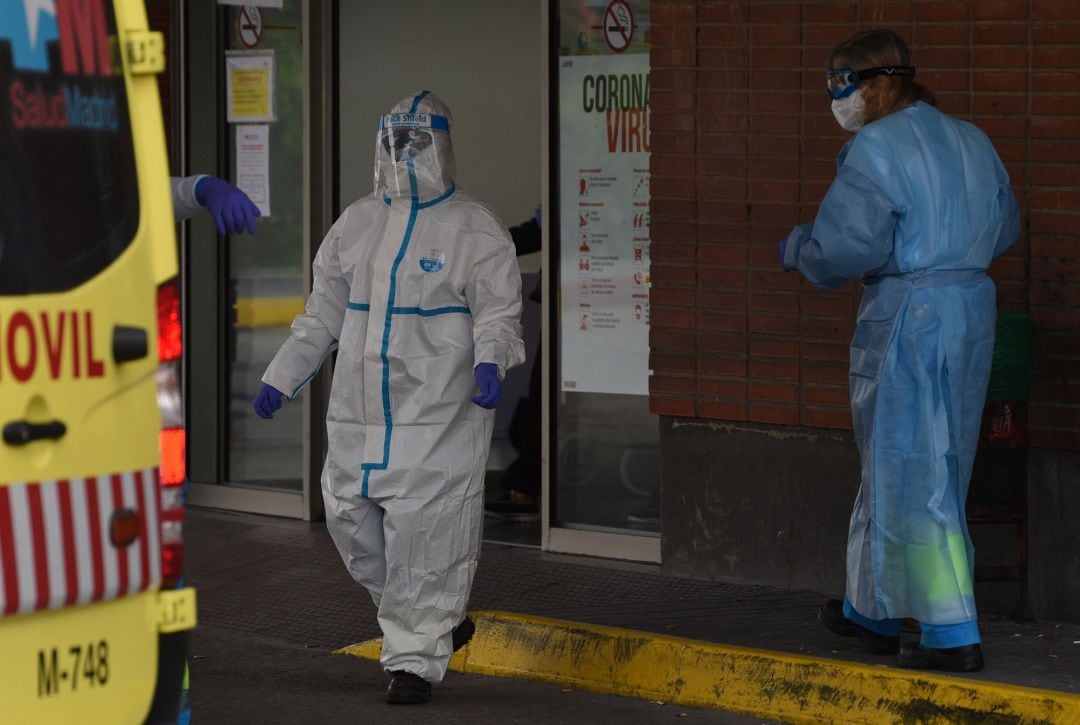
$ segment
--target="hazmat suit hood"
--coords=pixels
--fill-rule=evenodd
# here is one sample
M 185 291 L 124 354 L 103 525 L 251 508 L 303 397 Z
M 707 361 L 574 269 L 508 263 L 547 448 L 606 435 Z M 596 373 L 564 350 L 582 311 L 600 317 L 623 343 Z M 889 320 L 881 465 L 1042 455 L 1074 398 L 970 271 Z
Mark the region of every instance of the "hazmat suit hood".
M 421 91 L 405 98 L 390 109 L 389 113 L 380 118 L 376 144 L 374 177 L 376 195 L 393 199 L 406 198 L 418 203 L 432 202 L 450 194 L 454 188 L 455 165 L 450 136 L 452 120 L 449 108 L 436 96 L 427 91 Z

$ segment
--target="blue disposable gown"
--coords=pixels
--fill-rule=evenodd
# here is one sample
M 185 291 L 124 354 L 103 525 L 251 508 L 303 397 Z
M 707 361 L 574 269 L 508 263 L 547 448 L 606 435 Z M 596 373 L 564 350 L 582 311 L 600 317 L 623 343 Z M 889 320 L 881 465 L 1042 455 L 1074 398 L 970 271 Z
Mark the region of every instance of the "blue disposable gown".
M 1019 214 L 1007 174 L 988 137 L 972 124 L 954 119 L 921 101 L 864 126 L 840 153 L 838 175 L 827 192 L 813 224 L 796 227 L 788 238 L 784 263 L 821 288 L 829 290 L 863 277 L 864 293 L 850 350 L 850 391 L 854 431 L 861 458 L 861 486 L 851 518 L 847 554 L 847 597 L 857 612 L 871 619 L 911 618 L 939 626 L 976 620 L 973 592 L 973 549 L 966 524 L 965 505 L 991 364 L 996 316 L 995 288 L 985 269 L 1019 237 Z

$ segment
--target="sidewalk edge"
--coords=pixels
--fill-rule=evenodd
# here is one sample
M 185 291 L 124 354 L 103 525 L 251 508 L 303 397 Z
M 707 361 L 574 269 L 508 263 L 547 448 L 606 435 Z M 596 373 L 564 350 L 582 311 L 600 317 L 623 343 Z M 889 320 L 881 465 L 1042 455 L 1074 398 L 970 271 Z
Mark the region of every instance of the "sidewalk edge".
M 959 722 L 972 721 L 1046 723 L 1080 722 L 1080 695 L 942 675 L 724 645 L 638 631 L 494 611 L 472 612 L 477 630 L 470 644 L 452 657 L 449 668 L 462 672 L 537 680 L 591 691 L 669 702 L 687 706 L 717 708 L 792 722 L 842 721 L 847 722 Z M 382 641 L 372 640 L 337 652 L 378 660 Z

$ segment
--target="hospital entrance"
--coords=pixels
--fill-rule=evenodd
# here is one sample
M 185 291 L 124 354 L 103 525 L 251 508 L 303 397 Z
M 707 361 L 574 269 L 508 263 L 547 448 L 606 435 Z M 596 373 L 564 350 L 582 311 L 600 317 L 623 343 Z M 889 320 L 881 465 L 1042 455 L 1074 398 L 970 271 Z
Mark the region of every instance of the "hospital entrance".
M 595 19 L 575 2 L 517 3 L 482 0 L 461 7 L 430 6 L 427 28 L 439 32 L 389 71 L 372 72 L 373 60 L 395 54 L 395 40 L 369 21 L 378 4 L 284 1 L 267 5 L 186 4 L 182 26 L 202 29 L 173 38 L 181 53 L 173 63 L 173 155 L 177 174 L 212 173 L 240 185 L 263 210 L 256 235 L 219 237 L 205 220 L 196 218 L 182 228 L 186 305 L 190 502 L 197 506 L 319 521 L 323 518 L 320 476 L 326 448 L 325 409 L 331 395 L 332 352 L 316 375 L 269 421 L 254 416 L 251 406 L 266 366 L 282 344 L 312 285 L 311 261 L 323 237 L 345 206 L 371 192 L 377 119 L 403 95 L 427 88 L 451 106 L 458 186 L 492 207 L 508 228 L 525 223 L 542 209 L 543 251 L 520 254 L 526 363 L 508 372 L 496 416 L 483 497 L 488 504 L 505 495 L 504 476 L 529 441 L 543 449 L 533 516 L 509 518 L 486 512 L 484 540 L 561 552 L 659 563 L 661 518 L 658 417 L 649 413 L 649 195 L 647 3 L 638 4 L 632 41 L 612 48 Z M 476 48 L 448 67 L 437 47 Z

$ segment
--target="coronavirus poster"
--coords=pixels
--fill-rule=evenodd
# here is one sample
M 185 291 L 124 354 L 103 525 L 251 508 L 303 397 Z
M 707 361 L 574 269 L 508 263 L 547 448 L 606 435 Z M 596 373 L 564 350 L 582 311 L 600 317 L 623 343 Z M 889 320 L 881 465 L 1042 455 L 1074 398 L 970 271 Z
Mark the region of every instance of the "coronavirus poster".
M 613 1 L 607 54 L 561 56 L 559 75 L 560 210 L 561 364 L 562 389 L 566 391 L 643 395 L 648 394 L 649 266 L 649 54 L 616 51 L 622 41 L 619 26 L 630 34 L 629 15 L 620 26 L 618 12 L 624 4 Z

